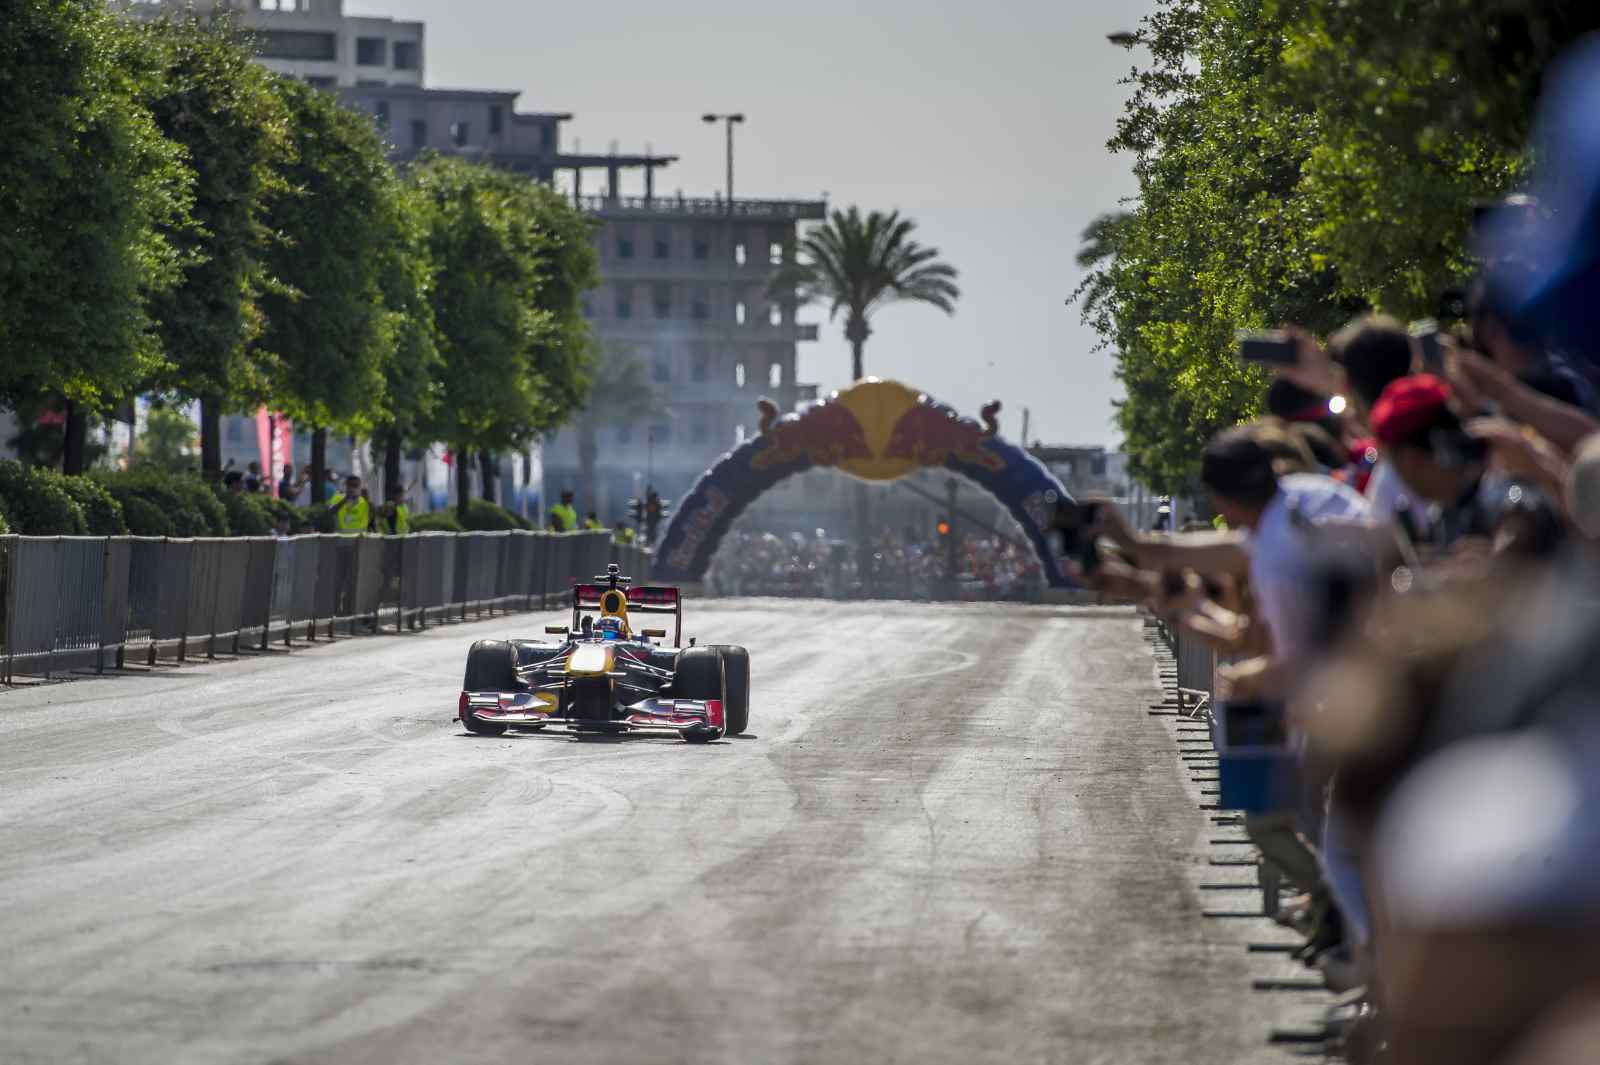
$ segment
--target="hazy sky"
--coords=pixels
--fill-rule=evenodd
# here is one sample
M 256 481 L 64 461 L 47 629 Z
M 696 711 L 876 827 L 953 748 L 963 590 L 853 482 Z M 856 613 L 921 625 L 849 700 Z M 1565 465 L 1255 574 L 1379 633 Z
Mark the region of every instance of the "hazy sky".
M 1127 160 L 1104 150 L 1125 94 L 1117 82 L 1133 58 L 1104 40 L 1107 33 L 1134 27 L 1156 0 L 942 0 L 817 0 L 801 5 L 758 0 L 611 0 L 596 4 L 529 3 L 525 0 L 347 0 L 347 12 L 426 20 L 429 86 L 522 90 L 519 109 L 574 112 L 563 148 L 673 152 L 681 161 L 658 175 L 657 192 L 708 195 L 724 185 L 722 132 L 700 122 L 702 111 L 744 111 L 749 121 L 737 131 L 735 195 L 810 198 L 825 192 L 833 205 L 902 210 L 917 220 L 919 238 L 938 247 L 960 271 L 964 295 L 953 320 L 930 307 L 901 304 L 878 313 L 866 354 L 867 373 L 900 378 L 972 414 L 992 397 L 1004 401 L 1003 432 L 1017 435 L 1024 405 L 1032 409 L 1031 436 L 1050 443 L 1116 444 L 1109 359 L 1064 301 L 1080 279 L 1073 258 L 1083 226 L 1134 190 Z M 849 352 L 840 323 L 823 324 L 823 340 L 801 346 L 799 378 L 832 389 L 849 380 Z M 825 311 L 813 307 L 801 319 L 821 322 Z

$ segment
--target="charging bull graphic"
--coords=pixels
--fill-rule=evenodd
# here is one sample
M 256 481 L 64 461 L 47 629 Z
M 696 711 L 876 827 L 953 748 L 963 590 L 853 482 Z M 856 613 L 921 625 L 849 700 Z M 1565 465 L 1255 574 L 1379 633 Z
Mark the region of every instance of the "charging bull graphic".
M 682 583 L 701 580 L 722 537 L 749 504 L 783 479 L 816 467 L 834 468 L 867 482 L 890 482 L 919 469 L 945 468 L 978 483 L 1005 504 L 1035 548 L 1050 586 L 1067 587 L 1044 529 L 1049 509 L 1041 501 L 1071 495 L 1037 459 L 997 435 L 994 425 L 999 403 L 985 406 L 983 424 L 897 382 L 866 378 L 801 412 L 776 417 L 771 402 L 763 401 L 760 434 L 724 455 L 677 504 L 659 547 L 653 577 L 657 581 Z

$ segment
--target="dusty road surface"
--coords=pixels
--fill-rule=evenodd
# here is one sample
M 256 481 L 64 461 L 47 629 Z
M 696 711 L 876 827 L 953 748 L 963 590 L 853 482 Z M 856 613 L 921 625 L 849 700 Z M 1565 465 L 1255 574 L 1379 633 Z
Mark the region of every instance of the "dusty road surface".
M 1139 619 L 1118 610 L 728 601 L 690 605 L 688 630 L 706 642 L 745 642 L 754 661 L 751 735 L 697 748 L 672 740 L 603 740 L 541 734 L 475 739 L 452 722 L 466 646 L 475 637 L 536 632 L 554 616 L 523 615 L 283 654 L 0 692 L 0 1061 L 8 1063 L 756 1063 L 1217 1063 L 1284 1061 L 1263 1043 L 1271 1003 L 1247 990 L 1261 966 L 1243 950 L 1246 922 L 1198 919 L 1221 900 L 1201 884 L 1248 870 L 1206 868 L 1211 827 L 1178 757 L 1172 721 L 1145 713 L 1160 694 Z

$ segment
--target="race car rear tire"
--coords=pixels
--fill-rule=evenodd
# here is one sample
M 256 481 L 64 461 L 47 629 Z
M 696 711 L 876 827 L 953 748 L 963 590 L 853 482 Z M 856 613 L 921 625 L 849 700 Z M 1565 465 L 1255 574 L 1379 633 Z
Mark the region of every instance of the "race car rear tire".
M 508 692 L 516 690 L 517 684 L 515 667 L 516 657 L 515 649 L 506 641 L 484 640 L 474 644 L 469 651 L 463 683 L 463 690 L 469 692 Z M 506 725 L 480 719 L 468 709 L 461 714 L 461 722 L 466 729 L 476 735 L 501 736 L 508 730 Z
M 725 682 L 722 656 L 712 647 L 691 647 L 678 654 L 670 693 L 674 698 L 702 701 L 725 700 Z M 711 737 L 691 739 L 686 731 L 683 737 L 690 742 L 704 742 Z
M 714 649 L 722 656 L 725 692 L 724 699 L 725 732 L 729 735 L 736 735 L 745 732 L 748 726 L 750 678 L 749 653 L 744 647 L 733 645 L 714 645 Z

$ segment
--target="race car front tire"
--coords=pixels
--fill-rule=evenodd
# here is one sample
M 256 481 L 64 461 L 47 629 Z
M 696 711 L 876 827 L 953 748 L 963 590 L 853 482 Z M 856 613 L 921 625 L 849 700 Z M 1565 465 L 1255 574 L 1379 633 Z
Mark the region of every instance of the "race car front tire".
M 508 692 L 516 690 L 517 684 L 515 667 L 516 657 L 515 649 L 507 641 L 483 640 L 474 644 L 469 651 L 462 689 L 467 692 Z M 468 709 L 461 713 L 461 722 L 466 729 L 476 735 L 501 736 L 508 730 L 506 725 L 480 719 Z
M 692 647 L 678 654 L 670 693 L 674 698 L 702 701 L 725 700 L 724 662 L 722 656 L 712 647 Z M 713 737 L 706 731 L 699 727 L 682 732 L 683 737 L 690 742 L 705 742 Z
M 749 653 L 744 647 L 733 645 L 712 645 L 722 657 L 725 693 L 724 698 L 725 731 L 729 736 L 744 733 L 748 727 L 750 678 Z

